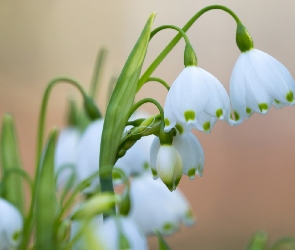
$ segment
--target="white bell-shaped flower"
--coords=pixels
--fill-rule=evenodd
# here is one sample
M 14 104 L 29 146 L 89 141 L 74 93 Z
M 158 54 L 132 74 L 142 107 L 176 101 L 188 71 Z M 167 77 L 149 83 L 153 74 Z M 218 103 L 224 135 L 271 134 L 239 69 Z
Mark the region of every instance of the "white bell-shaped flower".
M 172 145 L 173 145 L 179 154 L 181 158 L 182 162 L 182 173 L 189 176 L 192 181 L 197 173 L 199 176 L 203 176 L 204 161 L 204 152 L 202 147 L 200 143 L 194 134 L 189 131 L 184 131 L 180 134 L 176 135 L 173 139 Z M 153 175 L 155 179 L 159 177 L 158 169 L 157 168 L 156 161 L 157 153 L 160 147 L 160 142 L 158 137 L 156 137 L 153 142 L 151 149 L 151 155 L 150 162 L 152 170 Z
M 194 221 L 193 215 L 190 207 L 187 201 L 181 192 L 177 188 L 174 192 L 170 192 L 164 184 L 159 180 L 153 180 L 151 175 L 146 173 L 136 177 L 132 181 L 130 187 L 130 197 L 132 206 L 128 216 L 132 218 L 139 226 L 146 235 L 155 233 L 155 231 L 159 231 L 160 233 L 165 235 L 174 233 L 178 229 L 181 222 L 188 226 L 192 225 Z
M 182 176 L 182 162 L 181 157 L 179 153 L 173 145 L 165 144 L 161 146 L 158 138 L 156 136 L 151 146 L 150 157 L 150 162 L 152 170 L 153 175 L 155 179 L 160 177 L 163 182 L 168 188 L 171 191 L 175 190 Z
M 77 173 L 78 181 L 80 182 L 88 178 L 99 170 L 99 164 L 100 146 L 103 127 L 104 120 L 102 118 L 91 123 L 86 129 L 82 135 L 80 139 L 77 147 L 76 156 Z M 99 176 L 92 181 L 90 186 L 84 192 L 91 192 L 95 190 L 99 184 Z
M 169 131 L 178 123 L 187 125 L 191 124 L 201 131 L 210 132 L 217 119 L 223 120 L 223 118 L 227 120 L 229 116 L 230 104 L 228 94 L 218 79 L 206 71 L 196 66 L 188 66 L 179 75 L 172 85 L 168 93 L 164 107 L 165 121 L 165 131 Z
M 145 237 L 136 223 L 132 219 L 125 217 L 108 217 L 102 224 L 102 220 L 100 216 L 96 216 L 90 223 L 84 227 L 84 232 L 81 238 L 75 245 L 73 249 L 76 250 L 80 250 L 89 249 L 89 245 L 91 244 L 91 241 L 95 241 L 94 244 L 100 249 L 117 250 L 122 249 L 139 250 L 143 250 L 147 249 L 147 242 Z M 73 232 L 71 237 L 74 237 L 76 233 L 78 233 L 81 227 L 83 227 L 83 222 L 73 222 L 72 231 Z
M 235 117 L 230 120 L 230 124 L 235 125 L 241 123 L 246 118 L 248 118 L 255 112 L 262 114 L 266 114 L 271 106 L 280 107 L 288 105 L 294 105 L 295 103 L 294 99 L 295 85 L 294 80 L 286 67 L 274 58 L 267 54 L 259 50 L 253 48 L 245 52 L 242 52 L 235 65 L 231 76 L 230 85 L 230 97 L 232 109 Z
M 60 186 L 65 184 L 68 180 L 72 174 L 76 175 L 76 157 L 75 159 L 76 152 L 76 148 L 80 137 L 80 133 L 78 129 L 71 127 L 64 129 L 60 132 L 56 147 L 55 154 L 55 173 L 59 172 L 59 174 L 57 180 L 57 186 L 61 187 Z
M 7 201 L 1 198 L 0 199 L 0 250 L 10 250 L 17 249 L 21 239 L 21 237 L 23 226 L 23 219 L 19 211 L 11 204 Z
M 126 153 L 123 157 L 118 159 L 115 166 L 123 170 L 127 177 L 134 174 L 141 174 L 141 173 L 149 168 L 150 148 L 151 145 L 155 136 L 153 135 L 149 135 L 151 136 L 145 136 L 143 137 L 134 144 Z M 149 116 L 148 114 L 142 111 L 136 111 L 130 118 L 129 120 L 131 121 L 142 118 L 148 118 Z M 128 126 L 126 131 L 132 127 Z

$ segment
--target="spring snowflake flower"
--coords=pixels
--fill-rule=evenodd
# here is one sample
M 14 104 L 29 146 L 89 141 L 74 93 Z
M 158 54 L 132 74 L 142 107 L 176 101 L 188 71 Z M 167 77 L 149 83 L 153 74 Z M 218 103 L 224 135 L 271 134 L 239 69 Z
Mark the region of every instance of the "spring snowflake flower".
M 79 182 L 81 182 L 94 174 L 98 172 L 99 166 L 100 145 L 103 127 L 104 119 L 100 119 L 91 123 L 86 129 L 82 135 L 79 141 L 77 148 L 76 155 L 77 177 Z M 90 186 L 84 192 L 91 192 L 95 190 L 99 184 L 99 176 L 92 181 Z
M 203 175 L 204 161 L 204 152 L 202 147 L 200 143 L 193 133 L 186 131 L 182 131 L 182 133 L 175 136 L 172 143 L 176 150 L 179 154 L 181 158 L 182 164 L 182 173 L 189 176 L 191 180 L 195 178 L 195 174 L 201 176 Z M 151 149 L 151 158 L 150 162 L 154 178 L 156 179 L 159 175 L 161 177 L 158 167 L 157 162 L 157 153 L 160 147 L 160 141 L 158 137 L 156 137 L 153 142 Z
M 229 116 L 230 104 L 228 94 L 220 82 L 212 75 L 206 71 L 196 66 L 188 66 L 179 75 L 172 85 L 168 93 L 164 107 L 165 121 L 165 131 L 170 131 L 178 123 L 188 125 L 192 125 L 201 131 L 210 132 L 217 119 L 221 120 L 225 119 L 227 120 Z
M 160 180 L 154 180 L 150 174 L 146 173 L 133 178 L 130 187 L 130 197 L 132 206 L 128 216 L 135 221 L 146 235 L 152 234 L 158 231 L 162 234 L 172 234 L 178 229 L 181 222 L 188 226 L 192 225 L 194 221 L 193 215 L 190 207 L 187 201 L 183 195 L 178 189 L 171 193 Z
M 109 217 L 102 222 L 102 216 L 95 216 L 84 228 L 84 232 L 79 240 L 75 244 L 73 248 L 75 250 L 80 250 L 89 249 L 90 245 L 95 245 L 96 249 L 102 249 L 115 250 L 122 249 L 139 250 L 143 250 L 147 249 L 147 242 L 145 237 L 136 223 L 132 219 L 125 217 Z M 83 221 L 73 221 L 72 225 L 72 229 L 71 238 L 73 238 L 80 230 L 83 226 Z
M 0 199 L 0 250 L 17 249 L 18 246 L 20 242 L 22 229 L 23 227 L 23 219 L 19 211 L 11 204 L 5 200 L 1 198 Z
M 272 104 L 276 107 L 281 107 L 295 104 L 294 98 L 295 88 L 294 80 L 286 67 L 274 58 L 267 54 L 259 50 L 252 48 L 252 49 L 242 52 L 235 65 L 231 76 L 230 85 L 230 97 L 232 109 L 235 117 L 230 120 L 230 124 L 235 125 L 241 123 L 246 118 L 248 118 L 255 112 L 262 114 L 266 114 L 271 106 Z
M 59 172 L 58 178 L 57 181 L 57 186 L 61 186 L 65 184 L 69 179 L 72 175 L 76 176 L 76 157 L 75 159 L 76 152 L 76 148 L 80 137 L 80 133 L 78 129 L 69 127 L 70 128 L 63 129 L 60 134 L 57 143 L 55 153 L 55 173 Z

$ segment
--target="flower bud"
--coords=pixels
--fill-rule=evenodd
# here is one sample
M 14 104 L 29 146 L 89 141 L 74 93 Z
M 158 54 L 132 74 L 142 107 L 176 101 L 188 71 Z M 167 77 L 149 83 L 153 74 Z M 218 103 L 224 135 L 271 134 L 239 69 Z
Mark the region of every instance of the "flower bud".
M 163 182 L 168 188 L 171 191 L 175 190 L 182 176 L 182 161 L 179 153 L 173 145 L 169 145 L 163 144 L 165 145 L 161 145 L 157 154 L 157 158 L 156 163 L 157 171 L 159 176 Z

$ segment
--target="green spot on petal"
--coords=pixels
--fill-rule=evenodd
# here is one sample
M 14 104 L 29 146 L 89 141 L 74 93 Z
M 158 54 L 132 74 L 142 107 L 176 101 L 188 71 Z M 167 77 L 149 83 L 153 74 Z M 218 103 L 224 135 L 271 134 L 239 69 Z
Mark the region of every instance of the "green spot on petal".
M 167 222 L 169 223 L 165 223 L 162 227 L 164 231 L 170 231 L 175 229 L 175 226 L 171 223 Z
M 280 101 L 276 100 L 275 98 L 274 100 L 276 104 L 280 104 Z
M 236 111 L 234 111 L 235 119 L 237 122 L 240 118 L 240 116 L 238 112 Z
M 286 96 L 287 101 L 292 102 L 294 100 L 294 96 L 292 91 L 289 91 Z
M 195 119 L 195 112 L 191 110 L 186 111 L 184 112 L 184 116 L 186 121 L 193 120 Z
M 222 116 L 223 116 L 223 110 L 222 109 L 218 109 L 217 111 L 216 109 L 216 117 L 219 118 Z
M 14 241 L 18 241 L 18 240 L 20 236 L 20 231 L 16 231 L 16 233 L 15 231 L 12 237 Z
M 204 122 L 203 127 L 204 131 L 209 131 L 211 126 L 210 122 L 209 121 L 205 123 Z
M 182 134 L 184 131 L 184 129 L 182 125 L 178 124 L 175 125 L 177 126 L 175 126 L 179 133 Z
M 248 107 L 246 107 L 246 110 L 247 114 L 251 114 L 252 111 L 253 110 Z
M 263 110 L 266 110 L 267 112 L 268 108 L 268 104 L 266 103 L 260 103 L 258 106 L 261 112 L 263 112 Z
M 196 168 L 191 168 L 188 172 L 188 176 L 191 180 L 194 179 L 196 170 Z
M 158 173 L 157 172 L 155 169 L 151 168 L 153 176 L 157 176 Z
M 194 217 L 193 213 L 191 209 L 190 209 L 185 213 L 185 217 L 189 218 L 193 218 Z
M 143 167 L 145 170 L 149 169 L 149 163 L 148 162 L 144 162 Z
M 165 126 L 169 126 L 170 124 L 170 122 L 168 118 L 165 118 L 164 120 Z

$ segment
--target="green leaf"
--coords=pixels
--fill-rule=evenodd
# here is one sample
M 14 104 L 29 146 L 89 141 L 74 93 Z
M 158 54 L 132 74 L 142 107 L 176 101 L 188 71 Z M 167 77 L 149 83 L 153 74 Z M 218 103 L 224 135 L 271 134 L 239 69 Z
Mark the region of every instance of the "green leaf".
M 167 243 L 166 243 L 164 239 L 160 233 L 161 232 L 156 231 L 156 233 L 158 240 L 158 249 L 161 250 L 170 250 L 170 248 Z
M 295 248 L 295 238 L 293 237 L 286 237 L 282 238 L 275 242 L 273 246 L 272 245 L 271 250 L 294 250 Z
M 154 12 L 149 18 L 139 38 L 127 60 L 118 80 L 108 105 L 105 118 L 103 131 L 102 135 L 100 157 L 100 168 L 104 168 L 110 166 L 114 166 L 117 152 L 125 125 L 129 117 L 128 116 L 129 111 L 133 104 L 136 92 L 137 85 L 140 74 L 145 57 L 149 41 L 151 28 L 155 16 Z M 112 173 L 110 172 L 106 175 L 101 175 L 101 187 L 102 191 L 113 191 L 112 178 Z
M 1 132 L 0 147 L 0 153 L 2 170 L 2 175 L 5 179 L 3 182 L 2 191 L 3 191 L 2 195 L 4 199 L 5 199 L 17 207 L 21 213 L 23 213 L 24 205 L 24 196 L 22 178 L 19 174 L 15 173 L 8 174 L 10 170 L 15 169 L 22 169 L 20 157 L 14 123 L 12 115 L 8 114 L 5 114 L 3 119 Z
M 267 247 L 267 243 L 268 237 L 266 233 L 267 232 L 261 231 L 260 232 L 256 232 L 252 237 L 251 241 L 249 243 L 248 247 L 245 249 L 250 250 L 265 250 Z
M 51 132 L 42 157 L 41 164 L 41 168 L 40 175 L 38 180 L 35 180 L 38 182 L 37 189 L 36 212 L 36 249 L 48 250 L 57 249 L 55 245 L 56 244 L 54 232 L 54 229 L 56 221 L 55 220 L 57 215 L 58 209 L 57 199 L 55 191 L 54 164 L 54 160 L 55 148 L 58 135 L 58 131 L 56 130 L 51 131 Z

